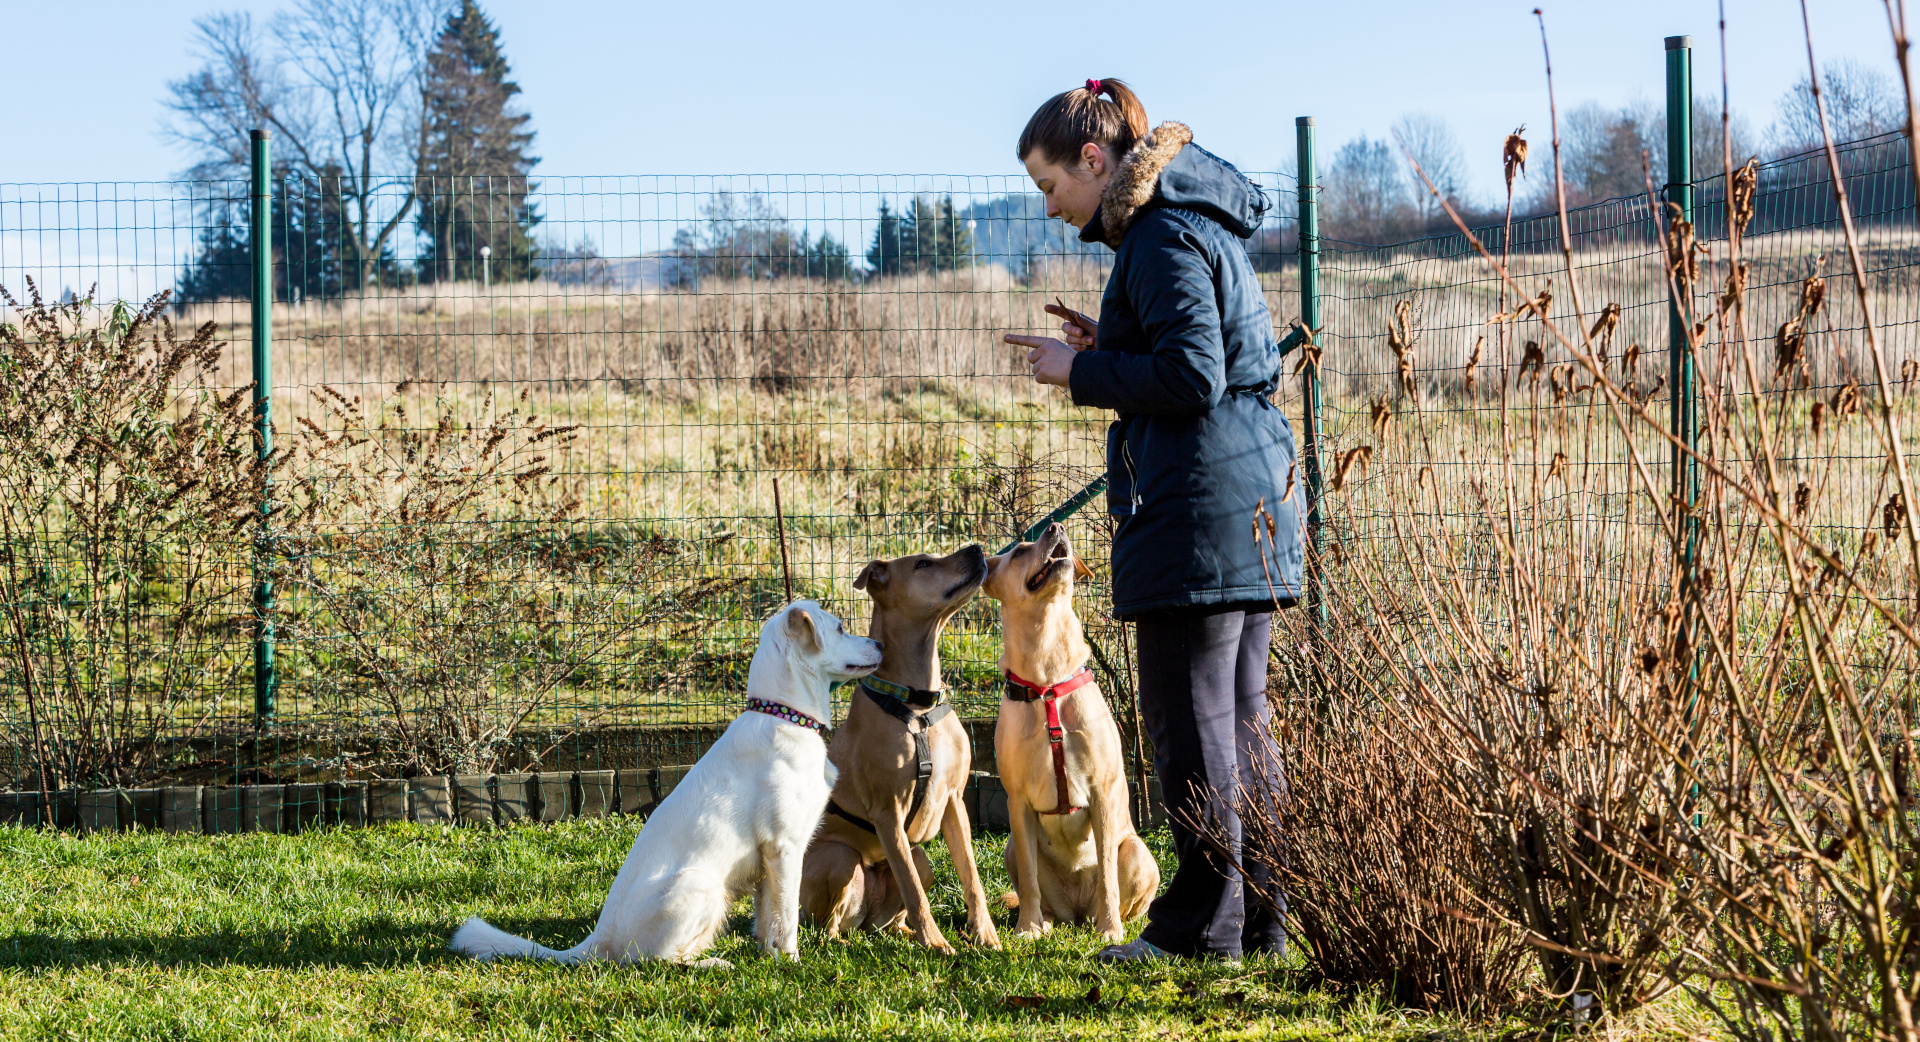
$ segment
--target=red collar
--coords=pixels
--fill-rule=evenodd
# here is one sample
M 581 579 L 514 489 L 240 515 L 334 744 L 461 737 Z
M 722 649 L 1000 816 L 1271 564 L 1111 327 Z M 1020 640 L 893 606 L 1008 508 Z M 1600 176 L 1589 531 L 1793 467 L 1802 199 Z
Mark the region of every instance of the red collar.
M 1090 669 L 1084 666 L 1080 670 L 1068 678 L 1049 687 L 1043 686 L 1026 680 L 1009 670 L 1005 675 L 1008 683 L 1007 696 L 1018 701 L 1051 700 L 1066 696 L 1082 687 L 1095 682 L 1096 678 Z M 1026 692 L 1025 696 L 1017 692 L 1022 689 Z

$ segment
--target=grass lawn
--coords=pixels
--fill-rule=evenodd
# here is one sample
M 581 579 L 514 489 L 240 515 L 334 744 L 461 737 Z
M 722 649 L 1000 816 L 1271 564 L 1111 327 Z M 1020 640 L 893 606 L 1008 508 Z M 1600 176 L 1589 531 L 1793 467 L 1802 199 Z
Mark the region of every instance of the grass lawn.
M 1090 932 L 1066 928 L 1037 943 L 1008 940 L 1007 952 L 972 951 L 963 944 L 961 896 L 938 843 L 935 909 L 961 954 L 942 958 L 895 937 L 864 936 L 839 944 L 803 931 L 800 964 L 774 963 L 753 948 L 745 903 L 715 952 L 737 963 L 734 971 L 692 971 L 668 965 L 573 967 L 521 963 L 482 965 L 449 956 L 443 945 L 453 927 L 471 913 L 559 948 L 584 938 L 635 832 L 630 818 L 483 830 L 404 825 L 292 835 L 181 836 L 149 832 L 88 837 L 0 828 L 0 1037 L 97 1039 L 598 1038 L 1286 1038 L 1453 1035 L 1459 1026 L 1380 1008 L 1373 999 L 1311 991 L 1287 967 L 1267 962 L 1121 969 L 1098 967 L 1084 957 L 1099 944 Z M 990 896 L 1006 889 L 998 836 L 978 842 Z M 1170 868 L 1164 835 L 1149 838 Z

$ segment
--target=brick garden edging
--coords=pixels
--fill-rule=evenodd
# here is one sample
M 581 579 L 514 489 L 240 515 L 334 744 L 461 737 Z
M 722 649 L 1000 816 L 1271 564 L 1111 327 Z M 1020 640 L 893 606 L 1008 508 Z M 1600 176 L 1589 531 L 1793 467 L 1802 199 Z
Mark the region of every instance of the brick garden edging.
M 482 825 L 627 815 L 644 819 L 686 773 L 687 767 L 658 767 L 649 769 L 467 775 L 243 786 L 172 786 L 163 788 L 0 792 L 0 825 L 41 826 L 50 810 L 53 828 L 95 832 L 143 828 L 189 833 L 296 832 L 310 827 L 374 825 L 410 821 L 426 824 Z M 994 775 L 976 770 L 967 788 L 967 807 L 975 828 L 1004 831 L 1008 828 L 1005 792 Z M 1143 828 L 1166 821 L 1156 780 L 1150 780 L 1147 794 L 1134 793 L 1133 820 Z

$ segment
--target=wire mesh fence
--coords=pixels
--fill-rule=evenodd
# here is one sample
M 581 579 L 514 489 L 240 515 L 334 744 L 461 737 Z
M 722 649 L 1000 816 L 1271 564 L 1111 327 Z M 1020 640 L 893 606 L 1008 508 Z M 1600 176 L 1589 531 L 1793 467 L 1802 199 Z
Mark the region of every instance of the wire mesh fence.
M 1341 491 L 1329 496 L 1324 583 L 1331 603 L 1364 617 L 1368 599 L 1339 568 L 1346 555 L 1381 551 L 1394 538 L 1385 522 L 1406 504 L 1388 501 L 1412 487 L 1433 487 L 1460 531 L 1485 539 L 1487 518 L 1502 508 L 1479 498 L 1502 485 L 1489 468 L 1510 465 L 1519 485 L 1537 488 L 1542 509 L 1527 522 L 1544 527 L 1575 516 L 1654 526 L 1656 515 L 1631 505 L 1646 483 L 1664 491 L 1674 482 L 1672 448 L 1658 431 L 1621 423 L 1587 370 L 1543 327 L 1543 310 L 1575 338 L 1587 331 L 1608 378 L 1665 422 L 1673 399 L 1668 260 L 1647 199 L 1612 199 L 1567 212 L 1570 249 L 1563 253 L 1559 215 L 1550 213 L 1475 232 L 1522 288 L 1513 292 L 1462 234 L 1381 247 L 1331 242 L 1324 247 L 1325 465 L 1332 475 L 1348 464 Z M 1740 242 L 1743 335 L 1712 318 L 1731 273 L 1724 173 L 1695 182 L 1694 318 L 1699 322 L 1696 388 L 1759 389 L 1793 449 L 1776 461 L 1803 501 L 1803 522 L 1830 546 L 1854 547 L 1863 533 L 1881 528 L 1894 484 L 1875 425 L 1849 421 L 1877 391 L 1825 152 L 1808 152 L 1756 165 L 1750 220 Z M 1916 344 L 1914 193 L 1907 141 L 1895 134 L 1838 146 L 1882 343 L 1902 396 L 1920 384 L 1920 345 Z M 1567 561 L 1596 578 L 1607 568 L 1609 546 L 1582 546 Z M 1713 450 L 1720 465 L 1759 466 L 1748 446 L 1722 445 Z M 1819 276 L 1824 297 L 1812 315 L 1800 316 L 1807 279 Z M 1754 345 L 1758 366 L 1749 370 L 1741 336 Z M 1567 264 L 1578 273 L 1579 296 L 1568 287 Z M 1749 579 L 1785 582 L 1764 568 Z
M 1079 244 L 1017 177 L 806 176 L 481 179 L 427 186 L 403 178 L 362 199 L 342 183 L 277 171 L 272 191 L 274 463 L 222 479 L 273 504 L 265 531 L 212 500 L 211 448 L 159 468 L 100 444 L 136 428 L 232 453 L 234 432 L 204 419 L 245 400 L 251 370 L 246 183 L 0 185 L 0 287 L 94 301 L 66 317 L 66 357 L 126 373 L 131 315 L 105 305 L 174 291 L 164 316 L 184 342 L 209 322 L 218 332 L 170 374 L 169 394 L 96 394 L 100 381 L 68 365 L 58 409 L 6 432 L 12 468 L 60 457 L 99 465 L 14 484 L 7 503 L 1 784 L 18 789 L 321 782 L 358 777 L 687 765 L 737 711 L 760 623 L 786 600 L 772 483 L 779 478 L 794 590 L 863 627 L 867 602 L 849 583 L 867 560 L 979 543 L 991 552 L 1102 473 L 1104 417 L 1034 384 L 1001 333 L 1046 331 L 1046 302 L 1097 314 L 1111 253 Z M 1579 509 L 1635 523 L 1629 441 L 1606 433 L 1605 407 L 1567 356 L 1515 309 L 1484 261 L 1456 234 L 1385 247 L 1323 241 L 1324 458 L 1332 506 L 1321 573 L 1335 610 L 1357 619 L 1367 603 L 1339 562 L 1384 537 L 1383 472 L 1425 467 L 1469 517 L 1472 486 L 1513 430 L 1525 435 L 1515 463 L 1546 481 L 1571 467 L 1583 472 Z M 1837 284 L 1793 365 L 1799 392 L 1834 398 L 1865 380 L 1823 156 L 1765 164 L 1746 246 L 1751 328 L 1767 339 L 1796 309 L 1795 287 L 1813 270 Z M 1569 214 L 1586 326 L 1618 304 L 1605 353 L 1619 382 L 1650 403 L 1668 399 L 1667 280 L 1647 201 L 1623 198 Z M 1913 381 L 1913 200 L 1904 141 L 1888 137 L 1843 147 L 1892 356 Z M 1873 526 L 1887 494 L 1882 454 L 1859 423 L 1789 463 L 1838 484 L 1819 521 L 1838 533 Z M 1000 699 L 995 605 L 979 597 L 951 624 L 942 648 L 946 683 L 963 718 L 991 720 Z M 1569 315 L 1557 217 L 1531 217 L 1481 234 L 1524 284 Z M 1098 569 L 1079 605 L 1124 730 L 1136 731 L 1129 660 Z M 1281 216 L 1249 243 L 1277 325 L 1300 313 L 1293 224 Z M 1068 522 L 1081 555 L 1102 565 L 1111 524 L 1098 502 Z M 254 646 L 266 624 L 276 651 L 271 719 L 256 714 Z M 1701 241 L 1723 241 L 1720 177 L 1698 183 Z M 1291 181 L 1260 174 L 1280 216 L 1295 211 Z M 1445 417 L 1412 443 L 1405 408 Z M 1597 431 L 1565 456 L 1567 423 Z M 272 581 L 271 613 L 254 610 L 260 576 Z M 1299 424 L 1298 380 L 1278 403 Z M 1 318 L 19 328 L 32 307 L 14 303 Z M 1708 344 L 1701 366 L 1735 366 Z
M 40 708 L 22 667 L 8 665 L 6 774 L 14 786 L 223 784 L 480 771 L 690 763 L 738 708 L 759 626 L 785 599 L 772 482 L 780 481 L 794 590 L 863 627 L 868 601 L 849 582 L 869 559 L 981 544 L 991 553 L 1103 472 L 1103 418 L 1031 383 L 1023 355 L 1000 335 L 1049 327 L 1041 306 L 1056 299 L 1095 312 L 1111 253 L 1076 241 L 1020 179 L 927 177 L 547 178 L 438 186 L 437 226 L 415 188 L 399 182 L 363 201 L 333 182 L 278 172 L 273 188 L 273 518 L 264 541 L 248 530 L 199 544 L 219 558 L 217 579 L 186 590 L 169 553 L 133 564 L 144 605 L 95 623 L 92 644 L 122 643 L 106 680 L 56 730 L 41 718 L 59 679 L 60 642 L 78 625 L 53 606 L 94 600 L 64 572 L 18 606 L 39 620 L 14 658 L 38 662 Z M 190 410 L 194 391 L 231 396 L 251 377 L 247 184 L 0 186 L 0 284 L 107 302 L 175 290 L 167 317 L 185 332 L 215 322 L 222 351 L 169 405 L 173 417 Z M 980 597 L 947 629 L 944 676 L 962 717 L 991 720 L 1001 699 L 994 606 Z M 271 572 L 275 687 L 270 725 L 255 715 L 251 571 Z M 1101 582 L 1082 603 L 1117 702 L 1132 696 Z M 1276 316 L 1294 312 L 1279 227 L 1255 241 Z M 1086 559 L 1104 560 L 1108 522 L 1097 504 L 1068 521 Z M 164 629 L 169 611 L 197 597 L 191 622 Z M 68 518 L 43 515 L 55 545 Z

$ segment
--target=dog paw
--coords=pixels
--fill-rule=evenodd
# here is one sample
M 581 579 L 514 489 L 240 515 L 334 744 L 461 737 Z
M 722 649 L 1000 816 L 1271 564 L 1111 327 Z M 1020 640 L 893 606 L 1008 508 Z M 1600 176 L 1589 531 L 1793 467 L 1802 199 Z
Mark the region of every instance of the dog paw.
M 954 947 L 940 933 L 936 932 L 920 939 L 921 943 L 936 952 L 946 955 L 956 954 Z
M 997 951 L 1002 950 L 1002 945 L 995 931 L 984 934 L 976 934 L 972 942 L 977 946 Z
M 1014 934 L 1016 938 L 1027 940 L 1037 940 L 1047 935 L 1047 930 L 1044 924 L 1023 924 L 1015 927 Z
M 733 964 L 729 961 L 718 957 L 711 957 L 685 963 L 689 968 L 700 969 L 711 969 L 730 970 L 734 968 Z

